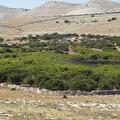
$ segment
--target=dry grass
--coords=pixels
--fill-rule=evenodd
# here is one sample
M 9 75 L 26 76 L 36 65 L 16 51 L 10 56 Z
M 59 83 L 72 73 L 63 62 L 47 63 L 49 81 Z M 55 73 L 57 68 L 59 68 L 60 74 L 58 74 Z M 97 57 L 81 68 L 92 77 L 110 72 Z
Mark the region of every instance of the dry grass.
M 0 36 L 6 36 L 6 35 L 15 37 L 17 35 L 24 35 L 32 33 L 33 34 L 49 33 L 57 32 L 60 33 L 79 33 L 77 34 L 86 33 L 96 34 L 107 35 L 120 35 L 120 25 L 119 27 L 120 21 L 120 15 L 119 13 L 117 14 L 109 14 L 95 15 L 95 17 L 91 17 L 91 15 L 81 16 L 62 17 L 36 17 L 32 18 L 22 17 L 22 16 L 18 18 L 14 19 L 6 20 L 0 20 L 0 25 L 2 25 L 15 27 L 17 28 L 10 28 L 4 27 L 4 30 L 1 26 L 0 29 Z M 117 19 L 117 20 L 109 22 L 106 20 L 113 18 L 111 17 L 116 17 Z M 64 20 L 66 20 L 66 19 L 72 22 L 70 24 L 66 24 L 65 25 Z M 99 22 L 91 22 L 94 21 L 96 20 Z M 56 23 L 56 21 L 59 21 L 59 23 Z M 18 25 L 24 25 L 22 26 L 21 26 Z M 17 27 L 15 26 L 19 26 L 19 27 Z
M 12 120 L 38 120 L 107 120 L 105 119 L 114 120 L 119 120 L 120 118 L 120 114 L 119 116 L 120 110 L 120 96 L 116 95 L 117 96 L 87 96 L 73 97 L 69 97 L 66 99 L 62 99 L 61 97 L 53 96 L 45 96 L 33 93 L 28 93 L 21 91 L 12 91 L 7 88 L 0 88 L 0 118 L 4 117 L 5 120 L 7 120 L 7 118 L 10 118 Z
M 30 33 L 41 32 L 39 33 L 50 32 L 48 33 L 52 32 L 67 33 L 79 33 L 77 34 L 83 33 L 100 34 L 116 35 L 120 35 L 120 26 L 119 28 L 120 20 L 120 14 L 115 14 L 117 15 L 98 15 L 93 18 L 90 15 L 86 16 L 82 17 L 84 16 L 68 17 L 69 18 L 65 17 L 61 18 L 61 19 L 50 21 L 39 23 L 37 23 L 29 25 L 23 26 L 22 28 L 24 32 L 23 33 L 27 32 Z M 113 17 L 117 17 L 117 19 L 116 21 L 108 22 L 106 21 L 110 18 L 112 18 Z M 65 24 L 64 21 L 66 19 L 67 19 L 72 22 L 69 24 Z M 98 22 L 91 22 L 94 20 L 98 20 Z M 59 24 L 56 24 L 56 21 L 59 21 Z

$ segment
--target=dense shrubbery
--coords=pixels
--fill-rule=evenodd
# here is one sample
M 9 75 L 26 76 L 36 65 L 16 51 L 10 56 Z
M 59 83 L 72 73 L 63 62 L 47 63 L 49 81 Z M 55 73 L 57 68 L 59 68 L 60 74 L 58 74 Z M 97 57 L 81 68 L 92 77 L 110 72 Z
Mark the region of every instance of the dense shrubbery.
M 31 51 L 44 51 L 42 50 L 49 51 L 53 51 L 57 52 L 56 49 L 57 48 L 59 49 L 61 45 L 62 49 L 67 51 L 63 52 L 65 51 L 60 52 L 66 53 L 70 51 L 68 50 L 69 46 L 72 46 L 74 48 L 86 47 L 87 48 L 95 48 L 109 51 L 116 50 L 116 47 L 120 47 L 120 37 L 112 36 L 114 37 L 106 36 L 95 35 L 87 34 L 89 35 L 82 34 L 81 37 L 77 34 L 62 34 L 55 33 L 51 34 L 37 35 L 36 36 L 28 35 L 28 37 L 17 38 L 20 39 L 22 41 L 28 41 L 30 42 L 25 45 L 28 46 L 26 49 L 30 48 Z M 75 38 L 74 41 L 71 41 L 71 39 L 72 39 Z M 25 47 L 23 48 L 25 49 Z M 59 50 L 58 51 L 59 54 Z M 67 46 L 67 49 L 66 48 Z
M 112 37 L 108 36 L 92 35 L 91 34 L 85 35 L 83 33 L 82 37 L 84 38 L 80 41 L 82 41 L 81 44 L 81 46 L 84 46 L 88 48 L 97 48 L 105 50 L 115 50 L 116 48 L 116 46 L 120 46 L 120 37 L 115 37 L 117 36 Z
M 93 66 L 79 65 L 77 64 L 67 63 L 66 59 L 67 60 L 72 58 L 70 57 L 74 57 L 74 55 L 65 55 L 52 53 L 32 52 L 22 53 L 18 50 L 18 54 L 17 58 L 12 58 L 11 56 L 12 53 L 5 53 L 10 55 L 9 57 L 5 57 L 0 54 L 0 58 L 2 56 L 2 57 L 1 61 L 0 59 L 0 82 L 7 82 L 17 84 L 28 84 L 31 86 L 42 88 L 45 88 L 53 90 L 65 90 L 69 89 L 74 90 L 84 90 L 89 91 L 97 89 L 120 89 L 120 74 L 119 72 L 120 68 L 119 66 L 109 65 L 101 66 L 103 65 Z
M 30 86 L 39 87 L 40 89 L 44 88 L 54 90 L 76 90 L 89 91 L 99 89 L 120 89 L 120 53 L 114 50 L 116 44 L 118 47 L 120 44 L 120 37 L 113 37 L 94 35 L 89 34 L 87 35 L 81 35 L 82 37 L 81 42 L 76 42 L 79 37 L 77 34 L 66 34 L 61 35 L 56 33 L 52 34 L 46 34 L 41 36 L 39 35 L 35 36 L 29 35 L 30 36 L 18 39 L 30 41 L 24 45 L 15 46 L 1 45 L 0 52 L 0 82 L 5 82 L 17 84 L 29 84 Z M 91 48 L 99 48 L 105 51 L 92 51 Z M 68 54 L 70 47 L 76 54 Z M 69 40 L 76 37 L 75 41 L 71 41 Z M 95 64 L 96 60 L 99 64 Z M 104 59 L 104 65 L 102 63 Z M 89 65 L 88 63 L 89 60 Z

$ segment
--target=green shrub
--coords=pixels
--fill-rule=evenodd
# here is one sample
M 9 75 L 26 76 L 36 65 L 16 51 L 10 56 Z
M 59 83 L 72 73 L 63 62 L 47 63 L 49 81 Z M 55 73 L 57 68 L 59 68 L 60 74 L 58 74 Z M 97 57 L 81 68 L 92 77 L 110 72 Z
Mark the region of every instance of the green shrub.
M 84 79 L 82 80 L 72 81 L 72 83 L 70 83 L 70 89 L 72 90 L 76 90 L 87 91 L 91 91 L 96 89 L 97 87 L 96 88 L 97 85 L 95 81 L 93 80 L 88 79 Z
M 50 80 L 45 83 L 45 88 L 55 91 L 56 90 L 62 90 L 62 91 L 66 89 L 67 88 L 65 84 L 64 84 L 62 80 Z

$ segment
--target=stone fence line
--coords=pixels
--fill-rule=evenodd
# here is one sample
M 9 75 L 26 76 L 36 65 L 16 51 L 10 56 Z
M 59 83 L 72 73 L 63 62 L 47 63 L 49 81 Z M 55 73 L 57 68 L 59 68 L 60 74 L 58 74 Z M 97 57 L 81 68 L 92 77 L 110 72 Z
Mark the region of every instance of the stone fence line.
M 69 91 L 71 90 L 63 91 L 53 91 L 45 89 L 41 89 L 32 87 L 22 87 L 18 85 L 9 84 L 7 85 L 3 83 L 2 84 L 1 82 L 0 87 L 6 87 L 10 89 L 11 90 L 21 90 L 25 92 L 29 92 L 34 93 L 45 95 L 56 96 L 66 96 L 64 95 L 69 96 L 74 96 L 89 95 L 120 95 L 120 90 L 94 90 L 90 92 L 77 90 L 75 91 Z

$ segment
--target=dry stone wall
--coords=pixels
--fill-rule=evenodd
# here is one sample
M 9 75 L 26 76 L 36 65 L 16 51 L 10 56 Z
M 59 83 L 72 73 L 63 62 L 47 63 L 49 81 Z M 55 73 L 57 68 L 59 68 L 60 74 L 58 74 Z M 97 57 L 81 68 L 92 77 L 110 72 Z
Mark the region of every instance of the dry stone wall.
M 9 84 L 7 85 L 3 83 L 1 85 L 0 83 L 0 87 L 6 87 L 10 89 L 11 90 L 21 90 L 25 92 L 31 92 L 44 95 L 59 96 L 66 96 L 64 95 L 69 96 L 74 96 L 89 95 L 120 95 L 120 90 L 95 90 L 90 92 L 77 90 L 78 91 L 69 91 L 71 90 L 65 91 L 53 91 L 45 89 L 41 89 L 32 87 L 22 87 L 18 85 Z

